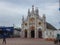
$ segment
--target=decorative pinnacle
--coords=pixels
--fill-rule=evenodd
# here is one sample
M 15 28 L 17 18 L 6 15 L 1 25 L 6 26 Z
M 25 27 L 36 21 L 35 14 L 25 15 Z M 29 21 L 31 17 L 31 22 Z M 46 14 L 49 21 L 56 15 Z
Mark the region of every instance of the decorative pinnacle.
M 34 5 L 32 5 L 32 9 L 34 9 Z
M 34 12 L 34 5 L 32 5 L 32 12 Z

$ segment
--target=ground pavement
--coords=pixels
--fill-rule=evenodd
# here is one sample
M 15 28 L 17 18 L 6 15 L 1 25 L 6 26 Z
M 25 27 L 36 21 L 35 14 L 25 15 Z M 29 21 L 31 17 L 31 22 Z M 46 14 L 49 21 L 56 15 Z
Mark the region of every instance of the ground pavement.
M 7 44 L 5 45 L 53 45 L 55 44 L 51 41 L 47 41 L 42 39 L 31 39 L 33 38 L 29 39 L 23 38 L 25 39 L 21 38 L 8 38 L 7 40 Z M 6 44 L 2 44 L 2 39 L 0 39 L 0 45 L 4 45 Z

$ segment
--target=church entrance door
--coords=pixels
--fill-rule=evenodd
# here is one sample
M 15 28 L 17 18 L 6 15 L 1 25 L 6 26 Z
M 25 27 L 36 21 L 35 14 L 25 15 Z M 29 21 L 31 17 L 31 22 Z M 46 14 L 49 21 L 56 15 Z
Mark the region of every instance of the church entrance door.
M 42 31 L 40 30 L 39 29 L 38 34 L 39 38 L 42 38 Z
M 27 38 L 27 30 L 25 30 L 25 38 Z
M 31 30 L 31 38 L 34 38 L 35 34 L 34 30 Z

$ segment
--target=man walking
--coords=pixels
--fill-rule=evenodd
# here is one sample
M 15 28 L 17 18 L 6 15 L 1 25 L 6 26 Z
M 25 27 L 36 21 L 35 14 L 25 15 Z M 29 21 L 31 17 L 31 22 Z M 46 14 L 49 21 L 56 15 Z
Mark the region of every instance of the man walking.
M 6 33 L 3 33 L 3 44 L 6 44 Z

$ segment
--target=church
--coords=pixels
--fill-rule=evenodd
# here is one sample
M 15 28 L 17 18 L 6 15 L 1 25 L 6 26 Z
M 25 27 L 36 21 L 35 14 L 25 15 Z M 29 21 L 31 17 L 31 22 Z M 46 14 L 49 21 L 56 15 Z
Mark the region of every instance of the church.
M 42 18 L 39 13 L 39 9 L 36 7 L 35 9 L 34 5 L 32 5 L 32 9 L 30 9 L 32 10 L 28 9 L 28 14 L 26 20 L 23 16 L 22 18 L 22 22 L 21 26 L 22 28 L 21 33 L 21 37 L 24 38 L 54 38 L 54 34 L 53 34 L 56 29 L 56 28 L 47 22 L 46 21 L 46 17 L 44 13 L 42 16 Z

